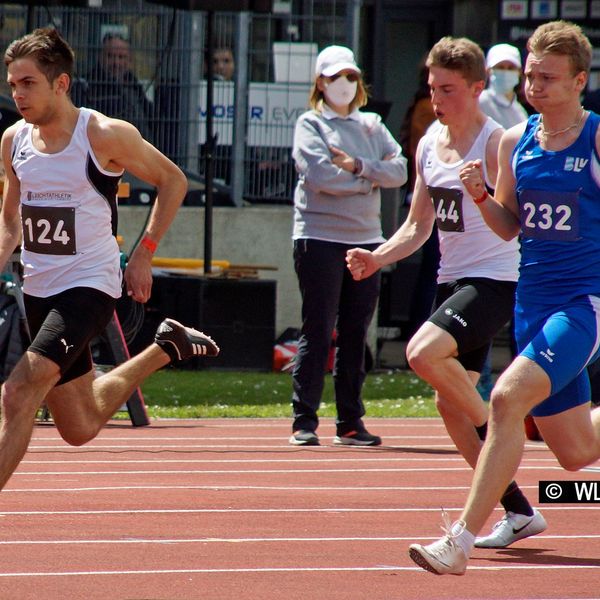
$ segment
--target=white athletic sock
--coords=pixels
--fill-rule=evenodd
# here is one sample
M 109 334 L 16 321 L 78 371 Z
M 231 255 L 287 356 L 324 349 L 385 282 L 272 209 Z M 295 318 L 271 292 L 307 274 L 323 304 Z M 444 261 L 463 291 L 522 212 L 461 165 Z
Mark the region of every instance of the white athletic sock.
M 475 539 L 475 535 L 468 531 L 461 522 L 456 522 L 452 527 L 451 533 L 452 533 L 454 541 L 464 552 L 468 559 L 474 546 Z

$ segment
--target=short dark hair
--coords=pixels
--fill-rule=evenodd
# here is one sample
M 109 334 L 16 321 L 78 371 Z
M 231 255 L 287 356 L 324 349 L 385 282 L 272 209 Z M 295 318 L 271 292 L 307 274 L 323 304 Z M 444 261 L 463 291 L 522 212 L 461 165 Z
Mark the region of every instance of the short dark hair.
M 38 28 L 31 33 L 13 41 L 5 51 L 4 62 L 6 66 L 21 58 L 32 58 L 40 69 L 51 85 L 60 74 L 66 73 L 72 82 L 74 63 L 74 52 L 70 46 L 54 28 Z

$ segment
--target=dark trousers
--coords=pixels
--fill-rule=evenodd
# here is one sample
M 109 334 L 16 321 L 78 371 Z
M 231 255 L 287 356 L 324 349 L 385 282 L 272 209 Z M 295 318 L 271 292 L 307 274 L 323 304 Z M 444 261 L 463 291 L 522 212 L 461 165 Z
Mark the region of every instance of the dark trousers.
M 302 298 L 302 330 L 293 375 L 293 431 L 301 429 L 315 431 L 318 425 L 317 412 L 320 404 L 333 330 L 337 328 L 336 349 L 333 373 L 337 416 L 337 435 L 364 429 L 361 418 L 365 413 L 361 392 L 365 376 L 365 352 L 367 333 L 378 299 L 380 288 L 380 273 L 361 281 L 354 281 L 346 266 L 345 258 L 347 249 L 357 246 L 323 241 L 302 239 L 294 241 L 294 262 Z M 363 245 L 372 251 L 379 244 Z

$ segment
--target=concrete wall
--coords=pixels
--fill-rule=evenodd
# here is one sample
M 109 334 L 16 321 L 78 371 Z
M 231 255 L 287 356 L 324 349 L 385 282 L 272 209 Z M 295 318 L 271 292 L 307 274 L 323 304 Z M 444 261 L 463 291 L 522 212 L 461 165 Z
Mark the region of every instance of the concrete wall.
M 213 208 L 213 232 L 212 255 L 214 260 L 227 260 L 235 264 L 277 266 L 277 271 L 264 270 L 259 273 L 261 279 L 277 280 L 276 336 L 288 327 L 300 327 L 301 321 L 300 295 L 293 267 L 291 234 L 293 211 L 292 206 L 270 206 L 262 205 L 239 208 L 217 207 Z M 181 207 L 174 223 L 159 246 L 156 256 L 184 258 L 204 258 L 204 207 Z M 124 238 L 124 251 L 129 252 L 143 227 L 148 213 L 148 208 L 140 206 L 122 206 L 119 210 L 119 232 Z

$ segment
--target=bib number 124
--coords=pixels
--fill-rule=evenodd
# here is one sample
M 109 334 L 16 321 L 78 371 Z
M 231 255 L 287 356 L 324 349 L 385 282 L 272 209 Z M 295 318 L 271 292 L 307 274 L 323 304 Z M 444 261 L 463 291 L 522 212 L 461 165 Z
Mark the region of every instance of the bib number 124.
M 24 245 L 27 250 L 41 254 L 58 255 L 72 255 L 76 253 L 75 234 L 75 209 L 62 207 L 34 207 L 22 205 L 22 214 Z

